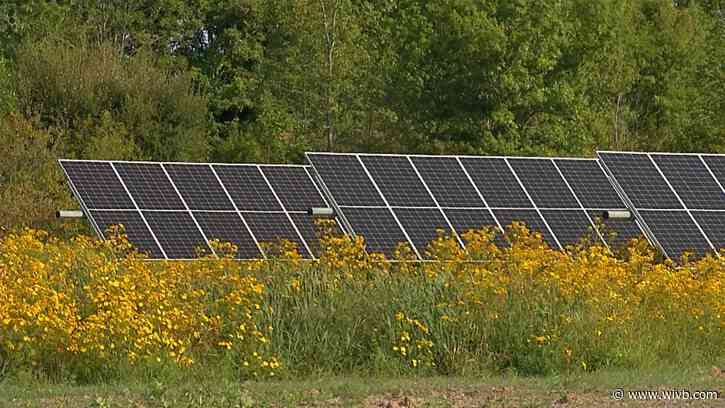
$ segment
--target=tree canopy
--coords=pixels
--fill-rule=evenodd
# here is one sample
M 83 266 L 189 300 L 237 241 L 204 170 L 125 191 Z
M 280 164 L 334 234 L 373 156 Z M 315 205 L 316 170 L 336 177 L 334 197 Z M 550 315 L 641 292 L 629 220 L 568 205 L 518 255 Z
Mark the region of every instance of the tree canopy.
M 354 1 L 348 0 L 79 0 L 7 0 L 0 7 L 0 134 L 17 150 L 8 154 L 9 160 L 22 160 L 23 152 L 40 149 L 36 157 L 59 157 L 121 159 L 299 162 L 305 150 L 538 155 L 590 155 L 597 149 L 655 150 L 724 152 L 725 146 L 725 10 L 719 0 L 444 0 L 433 2 L 417 0 Z M 1 174 L 3 195 L 18 178 L 11 170 L 25 167 L 8 164 Z M 24 182 L 45 198 L 42 186 Z

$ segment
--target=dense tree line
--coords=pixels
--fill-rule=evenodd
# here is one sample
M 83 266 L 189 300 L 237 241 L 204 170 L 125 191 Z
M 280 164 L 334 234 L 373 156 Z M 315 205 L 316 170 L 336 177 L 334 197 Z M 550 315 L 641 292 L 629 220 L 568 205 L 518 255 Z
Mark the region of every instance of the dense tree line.
M 0 226 L 39 220 L 63 197 L 53 159 L 59 156 L 79 158 L 299 162 L 305 150 L 314 150 L 489 154 L 590 155 L 596 149 L 699 151 L 725 152 L 725 8 L 720 0 L 381 0 L 377 1 L 327 0 L 7 0 L 0 4 L 0 184 Z M 29 199 L 26 210 L 14 204 L 20 191 Z

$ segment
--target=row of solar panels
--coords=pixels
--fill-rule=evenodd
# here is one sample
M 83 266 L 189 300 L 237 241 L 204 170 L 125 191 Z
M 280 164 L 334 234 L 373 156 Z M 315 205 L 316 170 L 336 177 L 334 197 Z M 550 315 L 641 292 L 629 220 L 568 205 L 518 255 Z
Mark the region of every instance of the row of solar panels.
M 516 220 L 541 233 L 551 247 L 562 248 L 590 235 L 612 247 L 643 233 L 668 256 L 677 258 L 686 250 L 701 255 L 725 246 L 725 156 L 716 156 L 601 152 L 598 159 L 490 157 L 308 153 L 309 166 L 168 163 L 60 160 L 71 187 L 86 216 L 102 237 L 110 225 L 123 224 L 131 243 L 154 259 L 191 259 L 214 251 L 208 241 L 216 239 L 237 244 L 239 259 L 259 259 L 267 256 L 263 243 L 283 239 L 296 243 L 302 256 L 314 259 L 320 251 L 314 219 L 307 211 L 319 207 L 334 207 L 338 229 L 365 237 L 368 251 L 391 255 L 399 243 L 407 243 L 420 258 L 427 258 L 426 247 L 444 229 L 466 247 L 460 235 L 467 230 L 491 225 L 501 231 Z M 607 231 L 601 230 L 598 219 L 605 210 L 632 210 L 636 220 L 604 220 Z

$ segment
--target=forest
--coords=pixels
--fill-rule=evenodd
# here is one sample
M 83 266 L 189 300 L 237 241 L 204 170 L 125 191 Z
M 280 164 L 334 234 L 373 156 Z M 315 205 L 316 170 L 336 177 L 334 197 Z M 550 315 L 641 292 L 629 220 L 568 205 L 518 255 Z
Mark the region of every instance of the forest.
M 304 151 L 326 151 L 591 156 L 596 149 L 659 151 L 725 152 L 725 10 L 721 0 L 383 0 L 277 0 L 3 0 L 0 11 L 0 227 L 49 225 L 57 208 L 74 205 L 57 164 L 57 158 L 302 163 Z

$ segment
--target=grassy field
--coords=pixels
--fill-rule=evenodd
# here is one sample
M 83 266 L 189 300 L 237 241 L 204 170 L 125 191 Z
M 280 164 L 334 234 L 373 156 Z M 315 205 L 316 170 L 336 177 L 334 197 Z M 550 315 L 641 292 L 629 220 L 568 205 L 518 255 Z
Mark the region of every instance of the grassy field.
M 325 238 L 317 262 L 302 261 L 293 249 L 283 244 L 273 250 L 278 255 L 267 261 L 240 262 L 228 257 L 190 262 L 147 262 L 134 253 L 122 238 L 101 242 L 85 237 L 58 240 L 41 231 L 26 230 L 9 233 L 0 239 L 0 405 L 5 406 L 220 406 L 557 406 L 609 406 L 611 390 L 722 390 L 725 355 L 725 256 L 675 263 L 661 260 L 646 244 L 635 242 L 615 253 L 596 245 L 581 245 L 562 252 L 549 249 L 540 238 L 516 226 L 508 234 L 509 246 L 496 246 L 489 231 L 466 233 L 467 251 L 463 252 L 454 240 L 442 237 L 429 248 L 434 262 L 390 262 L 365 252 L 362 240 L 331 236 Z M 620 403 L 657 406 L 663 402 L 626 401 Z M 219 244 L 218 252 L 234 255 L 232 246 Z M 402 247 L 397 258 L 407 260 L 411 253 Z M 706 407 L 722 401 L 697 402 Z
M 405 377 L 386 378 L 351 376 L 317 377 L 304 380 L 290 380 L 259 382 L 241 382 L 215 377 L 213 373 L 191 373 L 186 377 L 124 382 L 99 385 L 77 386 L 61 383 L 48 383 L 26 378 L 9 379 L 0 385 L 0 407 L 65 407 L 72 408 L 111 407 L 322 407 L 332 406 L 387 407 L 596 407 L 620 406 L 651 407 L 666 405 L 664 401 L 613 400 L 610 393 L 617 388 L 628 390 L 717 390 L 722 394 L 725 389 L 725 377 L 710 368 L 660 368 L 647 370 L 603 370 L 599 372 L 567 376 L 523 377 L 497 374 L 475 377 L 438 376 L 413 378 Z M 717 400 L 699 401 L 670 401 L 667 406 L 697 406 L 708 407 L 725 406 L 725 396 Z

